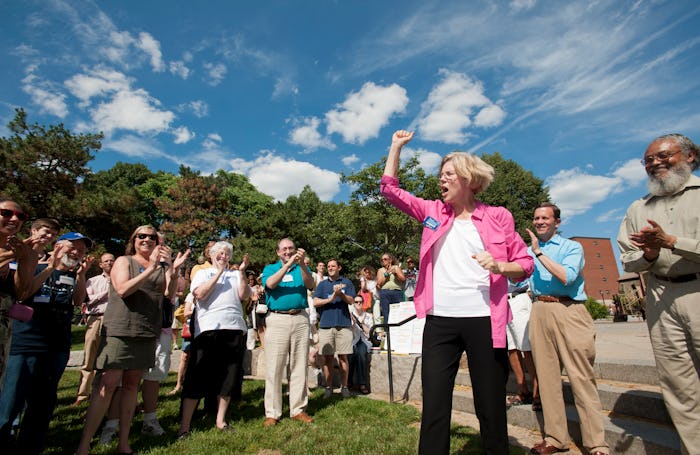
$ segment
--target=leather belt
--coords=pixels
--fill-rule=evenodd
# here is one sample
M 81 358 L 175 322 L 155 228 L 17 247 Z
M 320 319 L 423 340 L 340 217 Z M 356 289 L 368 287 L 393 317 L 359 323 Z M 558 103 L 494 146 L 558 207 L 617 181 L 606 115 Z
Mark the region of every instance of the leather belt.
M 692 281 L 700 278 L 700 273 L 687 274 L 670 277 L 659 275 L 655 273 L 652 273 L 656 279 L 663 281 L 674 283 L 682 283 Z
M 304 310 L 300 309 L 291 309 L 289 310 L 269 310 L 270 312 L 279 314 L 292 315 L 296 315 L 302 312 Z
M 567 296 L 561 296 L 543 295 L 539 295 L 535 297 L 535 299 L 536 300 L 547 302 L 576 302 L 575 300 Z

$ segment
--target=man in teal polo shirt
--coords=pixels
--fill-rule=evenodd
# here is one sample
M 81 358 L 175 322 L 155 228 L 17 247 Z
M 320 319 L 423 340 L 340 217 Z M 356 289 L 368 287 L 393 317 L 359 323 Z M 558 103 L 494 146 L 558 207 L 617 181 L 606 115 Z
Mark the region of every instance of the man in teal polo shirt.
M 307 289 L 314 289 L 314 282 L 310 269 L 303 264 L 305 252 L 302 248 L 296 249 L 292 240 L 285 238 L 278 243 L 277 254 L 280 260 L 265 267 L 262 274 L 262 283 L 264 287 L 269 314 L 266 318 L 265 347 L 266 380 L 265 387 L 265 427 L 277 424 L 282 414 L 282 382 L 288 357 L 290 366 L 289 389 L 289 405 L 291 418 L 308 424 L 314 420 L 304 411 L 308 403 L 307 386 L 307 376 L 309 341 L 309 316 L 305 310 L 308 306 L 307 299 Z

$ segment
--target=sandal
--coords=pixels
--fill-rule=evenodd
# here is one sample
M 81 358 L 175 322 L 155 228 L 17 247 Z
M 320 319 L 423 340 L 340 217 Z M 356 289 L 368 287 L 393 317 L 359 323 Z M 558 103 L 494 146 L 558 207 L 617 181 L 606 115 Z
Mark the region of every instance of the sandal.
M 506 403 L 506 407 L 509 408 L 512 406 L 518 406 L 528 404 L 533 404 L 533 395 L 529 392 L 525 394 L 517 394 L 513 396 L 507 398 Z
M 366 395 L 370 393 L 370 392 L 366 385 L 363 384 L 359 386 L 359 390 L 361 393 Z

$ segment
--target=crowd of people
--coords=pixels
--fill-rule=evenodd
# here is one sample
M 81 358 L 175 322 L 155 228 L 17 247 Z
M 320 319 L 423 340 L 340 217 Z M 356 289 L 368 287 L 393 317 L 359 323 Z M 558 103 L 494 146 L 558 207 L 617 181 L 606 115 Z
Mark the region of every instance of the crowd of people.
M 307 413 L 309 368 L 319 368 L 325 399 L 339 389 L 342 397 L 369 393 L 368 354 L 377 343 L 371 335 L 373 324 L 388 322 L 392 303 L 413 301 L 418 318 L 426 318 L 422 344 L 423 405 L 418 453 L 449 453 L 452 394 L 461 356 L 466 352 L 484 453 L 508 454 L 507 408 L 524 404 L 544 413 L 544 435 L 530 452 L 544 454 L 568 451 L 570 442 L 562 392 L 561 367 L 566 368 L 579 414 L 583 446 L 592 455 L 609 454 L 595 377 L 595 329 L 585 303 L 582 245 L 559 235 L 561 216 L 558 206 L 544 201 L 535 208 L 526 243 L 517 232 L 509 210 L 484 204 L 477 198 L 494 180 L 494 169 L 475 155 L 457 151 L 444 156 L 438 172 L 442 200 L 424 200 L 400 188 L 398 173 L 401 150 L 414 136 L 403 129 L 393 135 L 380 190 L 389 203 L 424 225 L 419 256 L 397 260 L 389 251 L 381 255 L 381 267 L 363 266 L 351 280 L 337 257 L 314 263 L 291 238 L 280 239 L 276 248 L 277 260 L 257 274 L 249 269 L 250 257 L 243 251 L 235 264 L 233 246 L 228 241 L 211 241 L 185 280 L 185 269 L 190 251 L 173 252 L 153 225 L 138 226 L 127 241 L 123 256 L 104 252 L 97 262 L 100 273 L 86 277 L 95 260 L 89 253 L 94 241 L 78 232 L 61 233 L 60 221 L 48 218 L 35 219 L 25 240 L 20 234 L 29 217 L 20 203 L 0 198 L 0 445 L 6 453 L 42 454 L 57 398 L 58 383 L 68 363 L 74 307 L 82 307 L 85 324 L 85 356 L 74 407 L 89 402 L 77 454 L 86 454 L 105 417 L 99 443 L 108 444 L 118 435 L 117 453 L 130 455 L 129 435 L 141 390 L 143 402 L 143 433 L 157 436 L 165 433 L 157 418 L 158 387 L 168 376 L 173 343 L 182 335 L 182 356 L 176 386 L 167 395 L 182 395 L 178 439 L 189 438 L 193 414 L 201 400 L 215 417 L 215 427 L 222 432 L 233 431 L 227 415 L 231 400 L 241 400 L 244 352 L 259 343 L 265 354 L 264 427 L 274 427 L 283 417 L 282 381 L 288 380 L 289 418 L 309 425 L 315 418 Z M 700 453 L 700 440 L 695 428 L 700 407 L 700 331 L 695 307 L 700 291 L 700 240 L 698 236 L 700 178 L 692 175 L 700 163 L 697 145 L 683 135 L 671 134 L 654 139 L 641 159 L 649 177 L 649 195 L 630 206 L 617 236 L 625 270 L 649 273 L 648 323 L 665 402 L 681 440 L 683 453 Z M 511 368 L 515 374 L 519 393 L 506 397 L 506 381 Z

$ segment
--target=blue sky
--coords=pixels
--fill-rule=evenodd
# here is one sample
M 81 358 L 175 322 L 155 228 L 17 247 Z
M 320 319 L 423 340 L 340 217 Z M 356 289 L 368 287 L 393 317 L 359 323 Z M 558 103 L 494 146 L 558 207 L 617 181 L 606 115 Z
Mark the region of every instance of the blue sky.
M 385 155 L 394 129 L 411 129 L 417 131 L 405 154 L 420 153 L 421 164 L 432 173 L 444 154 L 457 149 L 480 153 L 500 152 L 547 182 L 553 200 L 562 207 L 564 236 L 615 237 L 626 206 L 646 192 L 644 171 L 638 161 L 650 139 L 667 132 L 681 132 L 698 141 L 700 129 L 700 32 L 697 28 L 700 6 L 696 1 L 412 1 L 162 1 L 0 0 L 0 135 L 8 136 L 5 126 L 19 105 L 27 110 L 30 121 L 49 125 L 61 122 L 75 132 L 104 132 L 103 148 L 90 165 L 97 171 L 120 161 L 145 163 L 150 169 L 176 172 L 180 163 L 207 173 L 220 169 L 244 173 L 262 191 L 282 200 L 309 184 L 323 200 L 346 201 L 350 190 L 339 182 L 339 173 L 356 171 Z

